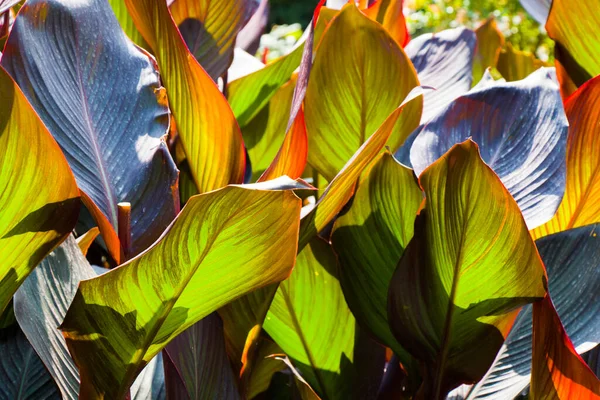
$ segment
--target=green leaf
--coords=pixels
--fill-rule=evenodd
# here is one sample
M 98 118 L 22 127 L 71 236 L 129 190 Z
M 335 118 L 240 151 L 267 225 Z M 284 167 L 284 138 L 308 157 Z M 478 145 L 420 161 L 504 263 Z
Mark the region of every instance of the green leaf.
M 473 59 L 473 80 L 472 85 L 475 86 L 482 78 L 487 68 L 494 68 L 497 66 L 501 49 L 505 41 L 504 36 L 498 28 L 494 16 L 489 18 L 474 31 L 478 40 Z
M 155 241 L 173 219 L 178 211 L 176 187 L 178 172 L 165 141 L 169 126 L 169 110 L 159 76 L 150 57 L 135 47 L 122 31 L 106 0 L 92 0 L 82 3 L 66 0 L 30 0 L 22 7 L 9 37 L 1 63 L 20 86 L 42 120 L 61 147 L 72 169 L 87 206 L 94 216 L 110 251 L 118 264 L 121 260 L 121 244 L 118 238 L 118 202 L 131 202 L 131 248 L 123 248 L 126 258 L 142 252 Z
M 123 30 L 132 41 L 137 45 L 146 50 L 150 51 L 150 48 L 137 29 L 131 17 L 123 0 L 108 0 L 109 3 L 120 25 Z
M 264 325 L 266 331 L 290 358 L 295 366 L 310 385 L 323 399 L 359 399 L 376 391 L 383 372 L 384 354 L 383 348 L 366 338 L 358 326 L 347 305 L 338 280 L 335 255 L 327 242 L 315 237 L 298 255 L 297 264 L 291 276 L 280 285 L 269 310 Z
M 389 327 L 387 316 L 387 307 L 388 287 L 392 276 L 406 246 L 412 237 L 415 218 L 423 197 L 412 171 L 398 163 L 388 151 L 376 158 L 370 171 L 364 174 L 358 185 L 355 195 L 347 211 L 337 218 L 333 228 L 331 242 L 339 258 L 341 283 L 348 304 L 354 315 L 361 324 L 369 329 L 380 341 L 402 357 L 406 352 L 395 339 Z
M 419 82 L 415 70 L 406 54 L 380 24 L 371 20 L 359 11 L 356 6 L 349 4 L 333 19 L 325 32 L 317 50 L 305 98 L 305 115 L 309 141 L 308 162 L 328 180 L 332 180 L 368 137 L 372 135 L 390 114 Z M 408 106 L 387 143 L 395 151 L 411 131 L 418 126 L 421 110 L 421 100 Z
M 61 326 L 71 353 L 81 372 L 81 396 L 121 399 L 142 367 L 177 335 L 210 313 L 247 293 L 286 278 L 294 264 L 297 246 L 300 200 L 290 191 L 270 191 L 230 186 L 223 189 L 192 197 L 172 225 L 154 246 L 129 262 L 94 279 L 82 282 Z
M 2 67 L 0 68 L 0 150 L 0 211 L 0 255 L 2 262 L 0 269 L 0 313 L 4 310 L 17 289 L 27 276 L 52 249 L 59 245 L 75 226 L 80 206 L 79 195 L 75 180 L 59 147 L 32 108 L 19 88 Z
M 226 72 L 232 60 L 236 36 L 251 16 L 255 8 L 255 0 L 177 0 L 172 3 L 170 9 L 173 19 L 178 26 L 182 36 L 188 48 L 204 69 L 215 81 Z
M 441 399 L 452 389 L 462 383 L 473 383 L 479 380 L 489 368 L 509 331 L 520 307 L 543 297 L 546 293 L 547 279 L 544 267 L 517 205 L 494 172 L 481 160 L 477 145 L 469 140 L 455 146 L 422 173 L 420 183 L 427 200 L 416 221 L 414 236 L 405 251 L 392 278 L 389 291 L 388 314 L 392 331 L 401 345 L 424 364 L 424 377 L 421 395 L 429 399 Z

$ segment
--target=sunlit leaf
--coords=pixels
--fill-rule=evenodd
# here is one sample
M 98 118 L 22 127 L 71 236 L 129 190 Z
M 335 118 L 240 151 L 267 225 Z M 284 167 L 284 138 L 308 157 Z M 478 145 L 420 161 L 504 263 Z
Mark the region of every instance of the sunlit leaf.
M 241 132 L 229 105 L 213 81 L 191 54 L 184 43 L 164 1 L 146 0 L 125 0 L 128 9 L 138 29 L 155 54 L 161 74 L 161 78 L 169 97 L 169 105 L 177 124 L 178 137 L 185 152 L 193 178 L 200 193 L 204 193 L 224 186 L 230 183 L 242 183 L 245 169 L 245 153 Z
M 376 0 L 368 7 L 362 11 L 372 19 L 380 23 L 396 41 L 400 46 L 404 47 L 408 44 L 410 37 L 403 12 L 403 0 Z
M 549 234 L 589 224 L 600 221 L 600 139 L 599 132 L 600 113 L 596 105 L 600 98 L 600 78 L 594 78 L 581 88 L 565 102 L 564 108 L 570 125 L 566 149 L 566 163 L 567 169 L 565 195 L 554 217 L 547 223 L 532 232 L 533 236 L 537 238 Z
M 0 313 L 5 309 L 13 294 L 29 274 L 49 252 L 63 241 L 74 227 L 77 220 L 80 204 L 79 195 L 75 180 L 59 147 L 32 108 L 20 90 L 4 69 L 0 67 L 0 150 L 0 224 L 0 254 L 2 261 L 0 268 Z
M 598 317 L 600 310 L 600 249 L 599 226 L 589 225 L 545 237 L 535 241 L 547 270 L 549 291 L 566 331 L 579 352 L 588 350 L 600 341 L 600 321 Z M 519 314 L 512 329 L 492 366 L 483 379 L 469 391 L 467 399 L 502 399 L 513 398 L 529 386 L 531 368 L 532 306 L 526 306 Z
M 132 41 L 139 46 L 147 50 L 151 50 L 148 45 L 143 38 L 137 29 L 131 17 L 123 0 L 108 0 L 109 3 L 120 25 L 123 30 Z
M 533 345 L 531 389 L 529 398 L 533 400 L 543 399 L 548 400 L 566 400 L 570 399 L 593 400 L 600 399 L 600 381 L 576 352 L 562 325 L 550 298 L 547 296 L 541 301 L 533 304 Z
M 600 59 L 599 55 L 600 49 L 598 45 L 599 23 L 597 10 L 600 5 L 600 1 L 592 0 L 578 3 L 576 8 L 570 0 L 553 0 L 546 26 L 549 37 L 555 41 L 555 60 L 558 78 L 561 85 L 561 93 L 565 99 L 588 80 L 600 74 Z
M 390 153 L 386 152 L 376 158 L 370 171 L 362 177 L 357 187 L 356 193 L 348 210 L 337 218 L 333 228 L 331 240 L 340 264 L 340 278 L 345 297 L 353 314 L 362 325 L 367 328 L 385 345 L 392 348 L 397 355 L 405 354 L 390 330 L 387 318 L 387 308 L 388 288 L 392 275 L 403 252 L 413 234 L 414 220 L 423 198 L 422 193 L 413 175 L 413 171 L 399 164 Z
M 506 81 L 515 81 L 524 79 L 533 72 L 541 67 L 549 65 L 536 58 L 532 53 L 527 52 L 514 49 L 510 43 L 506 43 L 499 56 L 497 66 L 498 71 Z
M 271 305 L 264 324 L 264 329 L 291 359 L 293 364 L 307 381 L 323 399 L 364 399 L 366 394 L 375 392 L 383 372 L 384 350 L 364 336 L 357 325 L 346 303 L 337 277 L 335 256 L 329 244 L 318 238 L 314 238 L 298 255 L 297 264 L 291 276 L 280 285 Z
M 236 37 L 256 8 L 256 2 L 252 0 L 175 0 L 170 8 L 173 19 L 178 26 L 182 36 L 190 51 L 199 62 L 207 73 L 215 80 L 224 74 L 231 63 Z
M 300 208 L 300 201 L 291 191 L 267 191 L 231 186 L 216 191 L 192 197 L 162 238 L 146 252 L 117 268 L 94 279 L 82 282 L 61 326 L 71 353 L 81 372 L 81 396 L 104 396 L 108 398 L 121 398 L 141 368 L 176 336 L 195 323 L 220 307 L 251 291 L 286 278 L 295 262 Z
M 542 225 L 553 217 L 560 204 L 565 188 L 565 146 L 567 139 L 568 125 L 557 85 L 551 75 L 552 70 L 542 69 L 521 81 L 509 83 L 498 81 L 479 86 L 457 99 L 427 124 L 420 128 L 410 150 L 410 160 L 417 176 L 455 144 L 470 138 L 479 144 L 482 158 L 497 174 L 519 205 L 529 229 Z
M 470 140 L 455 146 L 421 175 L 419 181 L 426 197 L 426 202 L 415 223 L 414 237 L 407 247 L 392 278 L 389 291 L 388 316 L 392 331 L 401 345 L 424 364 L 424 381 L 421 389 L 423 398 L 437 399 L 462 383 L 473 383 L 481 379 L 493 361 L 511 327 L 519 307 L 543 297 L 546 291 L 545 270 L 516 203 L 493 171 L 482 161 L 476 144 Z
M 457 97 L 471 89 L 473 77 L 472 68 L 476 44 L 476 36 L 473 31 L 463 28 L 457 28 L 433 34 L 424 34 L 412 40 L 405 49 L 417 72 L 420 83 L 432 87 L 436 90 L 426 94 L 423 101 L 423 112 L 420 120 L 423 124 L 428 121 Z
M 475 85 L 482 77 L 486 69 L 489 67 L 495 68 L 497 66 L 501 49 L 505 42 L 504 37 L 498 28 L 494 18 L 490 17 L 480 26 L 475 31 L 477 40 L 477 44 L 473 61 L 473 85 Z
M 137 254 L 154 242 L 174 217 L 178 209 L 177 198 L 177 171 L 164 141 L 169 125 L 169 111 L 157 72 L 150 58 L 136 48 L 122 31 L 108 3 L 102 0 L 92 0 L 83 4 L 69 0 L 31 0 L 22 7 L 8 40 L 1 63 L 21 87 L 35 109 L 64 152 L 76 178 L 79 187 L 85 194 L 84 201 L 96 219 L 109 250 L 118 263 L 122 257 L 118 237 L 118 202 L 131 202 L 131 249 L 124 249 L 127 257 Z
M 83 255 L 87 255 L 88 250 L 100 233 L 98 227 L 92 227 L 89 231 L 82 235 L 77 238 L 77 243 Z
M 305 98 L 305 116 L 309 142 L 308 162 L 329 180 L 333 179 L 366 139 L 373 134 L 386 118 L 418 83 L 415 71 L 405 53 L 381 26 L 364 15 L 353 5 L 349 4 L 332 20 L 318 47 Z M 420 110 L 420 100 L 408 106 L 390 139 L 389 145 L 394 150 L 400 146 L 408 133 L 418 125 Z
M 542 25 L 546 24 L 548 16 L 552 2 L 552 0 L 520 0 L 520 2 L 523 7 L 534 19 Z

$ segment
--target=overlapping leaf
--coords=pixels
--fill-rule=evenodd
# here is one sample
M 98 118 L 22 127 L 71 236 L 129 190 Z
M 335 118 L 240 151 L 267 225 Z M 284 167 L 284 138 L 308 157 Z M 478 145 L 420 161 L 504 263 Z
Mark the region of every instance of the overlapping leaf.
M 371 393 L 375 392 L 383 371 L 384 355 L 383 348 L 370 341 L 361 332 L 346 303 L 337 277 L 335 256 L 329 244 L 318 238 L 314 238 L 298 255 L 297 264 L 290 278 L 280 284 L 264 324 L 264 328 L 275 341 L 291 359 L 294 365 L 322 399 L 360 399 Z
M 561 84 L 561 92 L 565 98 L 574 92 L 577 88 L 590 79 L 600 74 L 600 45 L 597 39 L 600 27 L 597 10 L 600 5 L 600 1 L 594 0 L 578 3 L 578 7 L 573 7 L 573 3 L 568 0 L 553 0 L 546 26 L 549 37 L 555 41 L 555 54 L 558 79 Z
M 182 39 L 169 13 L 166 2 L 150 0 L 124 0 L 136 26 L 155 54 L 161 74 L 161 78 L 169 96 L 169 105 L 177 124 L 178 137 L 185 152 L 193 178 L 200 193 L 210 191 L 224 186 L 230 183 L 242 183 L 245 169 L 245 154 L 241 132 L 229 105 L 212 80 L 190 53 Z
M 232 61 L 236 36 L 255 11 L 258 2 L 254 0 L 177 0 L 172 3 L 170 10 L 174 20 L 178 26 L 182 36 L 190 51 L 206 71 L 215 81 L 225 73 Z
M 505 47 L 500 53 L 497 65 L 497 69 L 506 81 L 515 81 L 524 79 L 534 71 L 544 66 L 550 66 L 537 58 L 531 53 L 514 49 L 510 43 L 506 43 Z
M 600 310 L 600 248 L 597 224 L 570 230 L 539 239 L 536 243 L 543 261 L 547 269 L 549 291 L 565 329 L 578 351 L 583 352 L 600 342 L 600 321 L 598 317 Z M 481 381 L 469 391 L 467 399 L 497 399 L 514 398 L 529 385 L 531 366 L 532 310 L 530 305 L 522 310 L 495 361 L 492 367 Z
M 333 179 L 366 139 L 375 131 L 418 83 L 416 74 L 405 53 L 380 25 L 366 17 L 353 4 L 347 4 L 331 22 L 318 47 L 305 98 L 305 116 L 309 142 L 308 162 L 329 180 Z M 418 125 L 420 110 L 419 101 L 407 107 L 389 141 L 390 148 L 396 150 L 406 138 L 400 132 L 409 132 Z
M 0 270 L 0 312 L 4 310 L 14 293 L 27 276 L 49 252 L 65 238 L 75 226 L 80 204 L 79 195 L 75 180 L 59 147 L 17 86 L 4 69 L 0 67 L 0 147 L 0 210 L 0 255 L 2 259 Z
M 600 400 L 600 381 L 576 352 L 573 345 L 565 331 L 548 295 L 543 301 L 538 302 L 533 305 L 533 348 L 531 389 L 529 398 L 533 400 L 566 400 L 570 399 L 593 400 Z
M 82 282 L 61 327 L 72 355 L 81 372 L 81 396 L 121 398 L 141 368 L 145 364 L 177 335 L 218 308 L 253 290 L 284 279 L 293 267 L 296 253 L 300 206 L 300 201 L 291 191 L 269 191 L 232 186 L 191 198 L 164 236 L 146 252 L 120 267 L 91 280 Z
M 345 297 L 353 314 L 362 325 L 370 330 L 385 345 L 392 348 L 396 354 L 405 354 L 391 332 L 387 321 L 387 302 L 389 282 L 404 249 L 412 237 L 415 217 L 423 198 L 422 192 L 416 182 L 412 171 L 398 163 L 388 151 L 376 158 L 371 169 L 359 182 L 356 193 L 348 210 L 337 218 L 333 228 L 331 240 L 340 264 L 340 278 Z
M 483 77 L 484 73 L 488 67 L 494 68 L 497 66 L 501 49 L 504 45 L 504 37 L 498 28 L 494 18 L 490 17 L 480 26 L 475 31 L 477 40 L 477 44 L 473 61 L 473 71 L 474 85 Z
M 521 4 L 530 15 L 538 22 L 543 25 L 546 23 L 552 2 L 552 0 L 520 0 Z
M 118 229 L 117 206 L 118 202 L 131 202 L 132 249 L 124 249 L 127 257 L 137 254 L 154 242 L 174 217 L 178 209 L 177 198 L 177 171 L 164 140 L 169 124 L 169 112 L 159 78 L 149 57 L 137 49 L 124 34 L 106 0 L 93 0 L 84 4 L 71 0 L 32 0 L 22 7 L 8 40 L 1 63 L 20 86 L 64 152 L 76 178 L 79 187 L 85 194 L 86 204 L 97 220 L 109 250 L 119 263 L 120 259 L 119 239 L 115 236 Z
M 423 113 L 420 120 L 423 124 L 428 121 L 453 100 L 470 89 L 473 77 L 472 68 L 476 42 L 476 36 L 473 31 L 463 28 L 447 30 L 434 34 L 424 34 L 412 40 L 405 49 L 418 74 L 418 78 L 421 84 L 433 87 L 437 90 L 424 95 Z
M 217 314 L 211 314 L 187 329 L 167 345 L 165 352 L 177 370 L 179 376 L 183 379 L 184 385 L 190 399 L 240 399 L 235 377 L 225 351 L 222 322 Z
M 557 86 L 549 70 L 542 69 L 522 81 L 510 83 L 498 82 L 483 84 L 457 99 L 427 124 L 420 128 L 410 150 L 410 159 L 416 174 L 420 175 L 425 168 L 441 156 L 452 146 L 470 137 L 480 145 L 482 159 L 495 171 L 520 207 L 528 227 L 532 229 L 543 224 L 552 218 L 559 206 L 565 189 L 565 147 L 567 139 L 568 125 Z
M 532 232 L 536 238 L 549 234 L 589 224 L 600 221 L 600 145 L 598 125 L 600 121 L 600 114 L 596 105 L 600 98 L 600 78 L 594 78 L 581 88 L 565 102 L 565 111 L 570 124 L 566 152 L 566 163 L 567 169 L 565 195 L 554 217 L 547 223 Z
M 496 175 L 480 158 L 477 145 L 470 140 L 455 146 L 421 175 L 419 182 L 425 193 L 426 203 L 416 220 L 414 236 L 405 251 L 392 278 L 389 291 L 388 316 L 392 330 L 401 345 L 424 364 L 424 381 L 421 389 L 423 398 L 439 399 L 460 383 L 473 383 L 481 379 L 493 361 L 511 327 L 520 306 L 543 297 L 546 291 L 545 270 L 516 203 Z
M 401 47 L 405 47 L 410 42 L 410 37 L 403 12 L 403 0 L 377 0 L 362 11 L 372 19 L 380 23 L 385 28 Z
M 143 38 L 140 33 L 137 29 L 128 11 L 124 1 L 120 0 L 108 0 L 109 3 L 113 10 L 113 11 L 123 30 L 132 41 L 139 46 L 147 50 L 151 50 L 148 45 Z

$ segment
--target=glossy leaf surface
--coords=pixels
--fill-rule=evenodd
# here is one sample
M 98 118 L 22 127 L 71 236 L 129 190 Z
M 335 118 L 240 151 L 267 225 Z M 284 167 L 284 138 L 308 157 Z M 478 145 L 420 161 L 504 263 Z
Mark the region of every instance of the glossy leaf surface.
M 125 0 L 131 16 L 138 29 L 153 51 L 161 73 L 161 78 L 169 96 L 169 105 L 177 124 L 178 136 L 186 155 L 193 178 L 200 193 L 211 191 L 231 183 L 242 183 L 245 169 L 245 153 L 241 132 L 230 107 L 216 85 L 190 53 L 169 13 L 166 2 L 150 0 Z
M 252 0 L 175 0 L 171 6 L 170 10 L 174 20 L 177 25 L 186 44 L 190 51 L 214 81 L 225 73 L 231 63 L 236 38 L 239 32 L 251 16 L 256 7 L 256 2 Z
M 0 147 L 0 188 L 0 252 L 2 263 L 0 270 L 0 313 L 4 310 L 14 293 L 27 276 L 52 249 L 59 245 L 74 227 L 77 219 L 80 205 L 79 195 L 75 180 L 59 147 L 32 108 L 20 90 L 4 69 L 0 67 Z
M 561 92 L 565 99 L 588 80 L 600 74 L 600 60 L 598 56 L 600 49 L 597 38 L 599 33 L 598 14 L 596 10 L 600 4 L 598 0 L 583 2 L 574 8 L 569 0 L 553 0 L 547 22 L 545 26 L 549 37 L 555 41 L 555 51 L 557 75 L 561 85 Z
M 298 254 L 297 264 L 290 278 L 281 283 L 271 305 L 263 327 L 275 341 L 291 359 L 293 364 L 307 381 L 323 399 L 354 398 L 363 398 L 366 394 L 375 392 L 383 371 L 384 350 L 362 335 L 345 301 L 337 276 L 335 256 L 329 244 L 316 237 Z
M 565 147 L 567 139 L 568 125 L 558 89 L 550 70 L 542 69 L 522 81 L 507 83 L 499 81 L 488 83 L 484 82 L 465 95 L 457 99 L 442 112 L 419 130 L 410 151 L 410 160 L 417 176 L 455 144 L 471 137 L 480 147 L 482 158 L 498 175 L 521 209 L 528 227 L 532 229 L 543 224 L 552 218 L 559 206 L 565 189 Z
M 597 317 L 600 311 L 600 245 L 598 235 L 599 229 L 598 225 L 589 225 L 539 239 L 536 244 L 547 270 L 549 291 L 565 329 L 578 351 L 583 352 L 600 342 L 600 321 Z M 526 305 L 520 313 L 498 356 L 482 381 L 470 390 L 468 399 L 491 399 L 514 398 L 530 384 L 531 361 L 532 307 Z
M 600 98 L 600 78 L 594 78 L 581 88 L 565 102 L 565 111 L 570 124 L 566 152 L 566 165 L 567 169 L 565 195 L 554 217 L 547 223 L 533 231 L 534 238 L 600 221 L 600 154 L 598 150 L 600 148 L 599 131 L 600 114 L 596 105 Z
M 332 180 L 368 137 L 372 135 L 388 116 L 418 83 L 416 74 L 406 54 L 379 24 L 370 20 L 350 3 L 334 18 L 325 32 L 317 50 L 305 98 L 305 116 L 309 142 L 308 162 L 328 180 Z M 416 102 L 408 106 L 389 142 L 390 147 L 395 150 L 405 141 L 402 132 L 410 132 L 419 124 L 420 104 Z
M 423 102 L 423 113 L 420 120 L 423 123 L 427 122 L 454 99 L 470 89 L 473 77 L 472 72 L 472 66 L 476 43 L 476 36 L 473 31 L 463 28 L 447 30 L 434 34 L 424 34 L 412 40 L 405 49 L 417 72 L 420 83 L 432 87 L 437 90 L 425 94 Z
M 426 202 L 415 223 L 415 234 L 404 253 L 392 278 L 389 291 L 388 316 L 392 331 L 402 346 L 423 363 L 425 373 L 422 389 L 424 398 L 439 399 L 459 384 L 476 382 L 483 376 L 493 361 L 511 327 L 519 307 L 544 296 L 546 283 L 545 270 L 516 203 L 495 174 L 480 158 L 477 145 L 470 140 L 455 146 L 421 175 L 419 182 L 425 193 Z M 483 209 L 480 204 L 489 205 Z
M 387 307 L 388 287 L 393 273 L 406 246 L 412 237 L 415 218 L 423 197 L 412 171 L 398 163 L 388 151 L 376 158 L 370 171 L 362 177 L 356 189 L 356 193 L 348 210 L 336 219 L 332 233 L 331 241 L 340 263 L 340 278 L 345 297 L 353 314 L 362 325 L 367 328 L 385 345 L 392 348 L 397 355 L 405 353 L 390 330 L 387 318 Z
M 233 186 L 191 198 L 164 236 L 149 250 L 120 267 L 91 280 L 82 282 L 61 327 L 70 350 L 80 370 L 82 383 L 80 395 L 87 396 L 122 397 L 140 369 L 145 364 L 177 335 L 218 308 L 253 290 L 281 280 L 288 276 L 295 260 L 300 200 L 290 191 L 269 191 Z
M 86 204 L 96 219 L 109 249 L 116 261 L 120 262 L 120 245 L 116 234 L 118 230 L 117 203 L 130 202 L 132 207 L 131 224 L 132 249 L 123 249 L 131 256 L 137 254 L 153 243 L 172 220 L 177 212 L 176 201 L 177 170 L 164 141 L 169 125 L 169 111 L 159 77 L 149 57 L 136 48 L 122 31 L 109 5 L 104 0 L 93 0 L 84 4 L 71 0 L 32 0 L 22 7 L 8 40 L 2 59 L 2 64 L 20 86 L 47 127 L 61 147 L 73 171 L 79 187 L 86 195 Z
M 549 297 L 547 297 L 542 301 L 533 304 L 533 344 L 532 377 L 530 397 L 532 400 L 545 399 L 555 400 L 570 399 L 593 400 L 600 399 L 600 381 L 593 372 L 577 353 L 565 331 Z

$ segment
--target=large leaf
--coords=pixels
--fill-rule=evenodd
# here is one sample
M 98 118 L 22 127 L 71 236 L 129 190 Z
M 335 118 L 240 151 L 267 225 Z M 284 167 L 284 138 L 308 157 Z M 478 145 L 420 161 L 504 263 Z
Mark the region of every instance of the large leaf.
M 63 399 L 77 399 L 79 390 L 79 373 L 69 354 L 66 343 L 61 333 L 57 328 L 62 322 L 69 306 L 75 295 L 78 285 L 81 280 L 93 278 L 96 274 L 83 255 L 72 235 L 70 235 L 65 242 L 43 260 L 39 267 L 35 269 L 14 296 L 15 315 L 19 324 L 30 342 L 37 352 L 60 389 Z
M 415 71 L 405 53 L 381 26 L 364 15 L 352 4 L 347 4 L 331 22 L 318 47 L 305 98 L 305 115 L 309 141 L 308 162 L 329 180 L 333 179 L 366 139 L 373 134 L 386 118 L 418 83 Z M 419 101 L 409 106 L 388 143 L 393 150 L 400 146 L 408 133 L 418 125 L 420 110 Z
M 240 399 L 235 377 L 225 351 L 225 344 L 223 336 L 223 326 L 218 314 L 211 314 L 193 325 L 175 338 L 165 349 L 166 354 L 170 358 L 182 379 L 190 399 Z
M 473 84 L 476 84 L 483 76 L 487 68 L 494 68 L 497 66 L 501 49 L 504 45 L 505 40 L 503 35 L 498 28 L 494 17 L 490 17 L 481 25 L 475 30 L 477 41 L 476 51 L 473 60 L 473 76 L 474 80 Z
M 396 41 L 400 46 L 404 47 L 409 43 L 410 37 L 403 12 L 403 0 L 377 0 L 369 3 L 373 3 L 362 11 L 372 19 L 382 24 L 382 25 Z
M 129 262 L 94 279 L 82 282 L 61 326 L 71 353 L 81 372 L 81 396 L 103 396 L 113 399 L 123 398 L 128 387 L 142 367 L 177 335 L 218 308 L 253 290 L 284 279 L 294 265 L 299 222 L 300 200 L 290 191 L 270 191 L 232 186 L 191 198 L 178 217 L 157 243 L 147 251 Z
M 561 84 L 561 92 L 565 98 L 575 91 L 581 85 L 590 79 L 600 74 L 600 59 L 599 55 L 600 49 L 597 38 L 600 32 L 598 15 L 596 11 L 600 5 L 600 0 L 592 0 L 580 3 L 575 8 L 570 0 L 553 0 L 546 26 L 547 33 L 555 42 L 555 60 L 558 78 Z
M 147 50 L 150 50 L 148 45 L 143 38 L 137 29 L 131 17 L 123 0 L 108 0 L 109 3 L 113 10 L 117 19 L 123 30 L 132 41 L 139 46 Z
M 0 359 L 0 398 L 14 400 L 57 400 L 61 399 L 60 393 L 51 377 L 18 325 L 13 325 L 0 330 L 0 351 L 2 355 Z
M 257 5 L 255 0 L 175 0 L 170 8 L 171 13 L 189 50 L 200 63 L 204 69 L 215 81 L 226 72 L 232 60 L 236 36 L 251 16 Z
M 349 208 L 336 219 L 331 238 L 331 242 L 340 262 L 340 278 L 345 297 L 353 314 L 362 325 L 367 328 L 385 345 L 392 348 L 397 355 L 405 354 L 390 330 L 387 318 L 387 302 L 389 282 L 406 246 L 412 237 L 415 217 L 423 198 L 422 192 L 416 182 L 412 171 L 398 163 L 388 151 L 376 158 L 370 171 L 361 178 Z
M 566 400 L 570 399 L 593 400 L 600 400 L 600 381 L 576 352 L 574 347 L 565 331 L 548 295 L 543 301 L 538 302 L 533 305 L 533 347 L 531 391 L 529 398 L 533 400 Z
M 0 14 L 2 14 L 7 11 L 14 6 L 18 4 L 21 0 L 0 0 Z
M 549 65 L 536 58 L 532 53 L 514 49 L 510 43 L 506 43 L 499 56 L 497 66 L 498 71 L 506 81 L 515 81 L 524 79 L 533 72 L 541 67 Z
M 67 236 L 74 227 L 78 216 L 80 202 L 75 180 L 59 147 L 17 86 L 4 69 L 0 67 L 0 150 L 0 224 L 0 255 L 2 259 L 0 270 L 0 313 L 5 309 L 13 294 L 31 271 L 38 265 L 41 260 Z
M 424 380 L 421 390 L 423 398 L 440 399 L 450 390 L 462 383 L 473 383 L 481 379 L 493 361 L 511 327 L 519 307 L 544 296 L 546 284 L 545 270 L 516 203 L 496 175 L 480 158 L 477 145 L 470 140 L 455 146 L 422 174 L 419 181 L 427 200 L 416 221 L 414 236 L 405 251 L 392 278 L 389 291 L 388 316 L 392 330 L 401 345 L 424 364 Z
M 383 348 L 370 341 L 360 331 L 346 303 L 337 276 L 335 256 L 329 244 L 319 238 L 314 238 L 298 255 L 297 264 L 291 276 L 280 285 L 271 305 L 263 327 L 290 358 L 295 366 L 310 385 L 323 399 L 361 399 L 375 392 L 383 372 L 384 356 Z
M 162 353 L 159 353 L 147 364 L 131 386 L 130 391 L 131 400 L 165 400 L 166 396 L 165 379 L 165 375 L 163 366 Z
M 584 352 L 600 342 L 600 320 L 598 316 L 600 312 L 600 248 L 597 235 L 599 230 L 598 225 L 591 225 L 566 231 L 537 240 L 536 244 L 547 270 L 549 291 L 565 329 L 578 351 Z M 520 313 L 498 356 L 482 381 L 470 390 L 468 399 L 487 398 L 502 399 L 515 397 L 529 385 L 531 366 L 532 307 L 527 305 Z
M 566 150 L 566 162 L 567 170 L 565 194 L 555 216 L 546 224 L 533 231 L 534 238 L 572 228 L 586 225 L 596 222 L 600 222 L 600 139 L 599 132 L 600 114 L 597 106 L 595 106 L 600 99 L 600 76 L 587 83 L 565 102 L 565 111 L 570 124 Z
M 398 122 L 403 112 L 409 112 L 404 107 L 420 97 L 426 90 L 421 87 L 417 87 L 410 92 L 401 105 L 392 112 L 375 132 L 367 139 L 326 188 L 323 194 L 313 208 L 302 219 L 299 248 L 301 248 L 335 218 L 354 194 L 355 184 L 364 170 L 382 150 L 394 131 L 404 135 L 409 133 L 404 130 L 407 126 Z M 401 129 L 397 130 L 399 124 Z
M 473 31 L 463 28 L 455 29 L 447 30 L 434 34 L 424 34 L 412 40 L 405 49 L 418 74 L 418 78 L 422 85 L 431 86 L 437 90 L 424 95 L 423 111 L 420 122 L 427 122 L 455 98 L 469 90 L 473 79 L 472 68 L 476 42 L 476 36 Z
M 546 23 L 552 2 L 552 0 L 520 0 L 520 3 L 531 16 L 542 25 L 546 24 Z
M 94 0 L 84 3 L 72 0 L 31 0 L 22 7 L 8 40 L 2 59 L 2 64 L 21 87 L 41 118 L 61 147 L 75 175 L 79 187 L 85 194 L 86 204 L 97 220 L 111 254 L 120 262 L 117 203 L 131 202 L 132 249 L 124 249 L 126 257 L 137 254 L 154 242 L 174 217 L 178 209 L 176 187 L 178 173 L 164 140 L 169 126 L 169 112 L 159 78 L 149 57 L 137 49 L 122 31 L 110 7 L 105 0 Z
M 480 145 L 482 159 L 495 171 L 519 205 L 530 230 L 551 219 L 558 208 L 564 193 L 565 177 L 565 151 L 568 129 L 568 125 L 557 86 L 548 69 L 542 69 L 522 81 L 509 83 L 498 81 L 479 85 L 467 94 L 460 97 L 418 131 L 410 151 L 410 160 L 417 176 L 455 144 L 470 138 Z
M 224 186 L 230 183 L 242 183 L 245 169 L 245 153 L 241 133 L 232 111 L 226 100 L 210 77 L 190 53 L 169 13 L 166 2 L 151 0 L 125 0 L 128 9 L 138 29 L 155 54 L 163 83 L 169 96 L 169 104 L 177 125 L 178 137 L 186 154 L 192 176 L 200 193 L 210 191 Z

